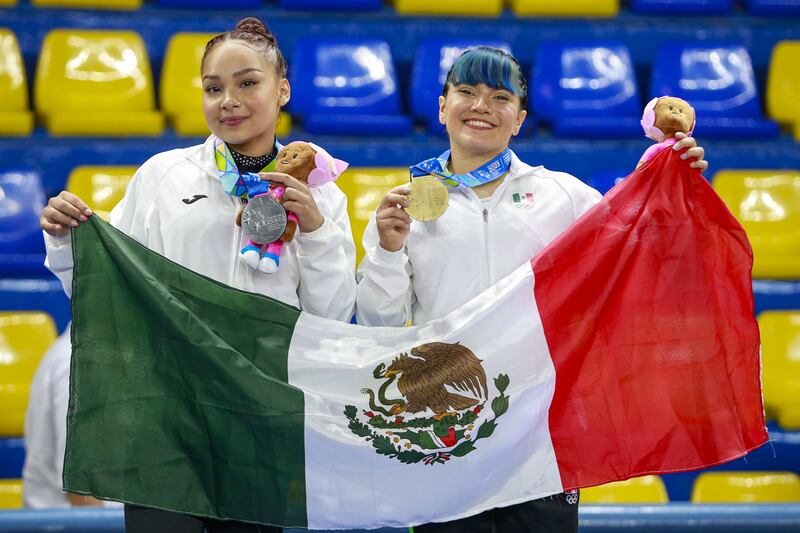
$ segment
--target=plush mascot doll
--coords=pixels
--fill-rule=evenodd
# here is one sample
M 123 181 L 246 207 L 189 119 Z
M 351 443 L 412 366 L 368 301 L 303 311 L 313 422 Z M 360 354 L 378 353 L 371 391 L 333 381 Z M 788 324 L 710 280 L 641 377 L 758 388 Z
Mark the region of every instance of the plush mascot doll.
M 333 158 L 325 150 L 314 144 L 300 141 L 295 141 L 283 147 L 276 156 L 276 165 L 273 171 L 288 174 L 312 187 L 317 187 L 334 180 L 349 166 L 346 162 Z M 249 240 L 240 252 L 241 259 L 248 265 L 266 273 L 273 273 L 277 271 L 282 248 L 284 244 L 292 241 L 297 227 L 298 218 L 294 213 L 288 212 L 285 232 L 277 240 L 266 244 Z M 281 203 L 285 187 L 272 185 L 268 194 Z M 241 225 L 241 212 L 237 218 L 237 225 Z
M 651 159 L 661 151 L 673 145 L 678 141 L 675 137 L 675 132 L 683 132 L 690 136 L 695 128 L 696 118 L 694 109 L 685 101 L 675 97 L 663 96 L 652 99 L 645 108 L 641 122 L 646 136 L 658 142 L 646 150 L 638 163 L 637 168 Z

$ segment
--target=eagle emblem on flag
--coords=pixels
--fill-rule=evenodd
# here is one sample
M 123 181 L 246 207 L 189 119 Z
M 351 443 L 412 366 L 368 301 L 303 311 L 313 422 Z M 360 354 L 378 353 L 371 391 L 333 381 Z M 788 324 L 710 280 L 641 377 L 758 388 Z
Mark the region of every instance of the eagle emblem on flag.
M 367 395 L 369 409 L 362 409 L 360 417 L 356 405 L 346 405 L 344 413 L 349 421 L 348 427 L 354 434 L 371 442 L 377 453 L 397 459 L 404 463 L 444 464 L 453 457 L 462 457 L 475 450 L 477 441 L 492 435 L 497 425 L 496 420 L 508 410 L 508 397 L 505 392 L 510 381 L 508 375 L 500 374 L 493 380 L 499 395 L 490 401 L 491 415 L 483 411 L 490 398 L 486 375 L 481 362 L 469 348 L 459 343 L 430 342 L 416 347 L 395 357 L 388 366 L 381 362 L 373 371 L 373 378 L 383 381 L 376 392 L 370 388 L 362 388 L 361 393 Z M 388 398 L 389 390 L 394 385 L 401 398 Z

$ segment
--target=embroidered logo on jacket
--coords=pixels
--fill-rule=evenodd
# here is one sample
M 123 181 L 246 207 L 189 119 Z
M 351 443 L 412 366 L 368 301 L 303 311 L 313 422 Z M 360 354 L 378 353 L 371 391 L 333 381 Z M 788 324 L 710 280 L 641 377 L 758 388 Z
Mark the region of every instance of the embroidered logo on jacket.
M 517 208 L 530 209 L 534 208 L 534 198 L 533 193 L 529 192 L 524 193 L 513 193 L 512 198 Z
M 183 203 L 187 204 L 188 205 L 192 204 L 199 200 L 207 197 L 206 195 L 196 194 L 198 195 L 194 195 L 191 199 L 188 198 L 182 199 Z

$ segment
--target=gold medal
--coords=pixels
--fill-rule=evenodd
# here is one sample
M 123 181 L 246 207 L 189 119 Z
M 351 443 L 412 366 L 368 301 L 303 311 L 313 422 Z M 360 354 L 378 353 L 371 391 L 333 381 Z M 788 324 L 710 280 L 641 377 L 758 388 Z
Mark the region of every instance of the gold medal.
M 410 192 L 407 197 L 410 205 L 404 209 L 413 219 L 424 222 L 432 221 L 440 217 L 446 210 L 448 206 L 449 194 L 445 185 L 438 179 L 432 176 L 422 176 L 413 179 L 409 185 Z

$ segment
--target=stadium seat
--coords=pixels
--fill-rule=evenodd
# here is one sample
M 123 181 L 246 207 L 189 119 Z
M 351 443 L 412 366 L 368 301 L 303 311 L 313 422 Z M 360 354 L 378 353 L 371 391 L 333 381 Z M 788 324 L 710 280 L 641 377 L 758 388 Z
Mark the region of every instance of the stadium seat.
M 778 135 L 778 125 L 773 121 L 764 119 L 761 112 L 756 81 L 749 53 L 743 45 L 700 41 L 683 43 L 666 43 L 662 45 L 654 66 L 650 94 L 651 98 L 664 95 L 679 97 L 689 102 L 695 109 L 697 116 L 696 135 L 704 137 L 767 139 Z
M 200 72 L 201 62 L 207 42 L 217 34 L 211 33 L 195 33 L 179 32 L 171 37 L 166 49 L 160 84 L 160 100 L 162 109 L 168 117 L 173 128 L 179 136 L 207 136 L 210 132 L 204 116 L 202 105 L 203 92 Z M 291 129 L 291 118 L 289 113 L 281 112 L 275 134 L 280 137 L 288 134 Z
M 541 16 L 592 17 L 614 17 L 619 13 L 620 0 L 563 0 L 556 2 L 549 0 L 510 0 L 511 9 L 518 16 Z
M 0 6 L 13 6 L 17 4 L 17 0 L 0 0 Z
M 44 257 L 44 243 L 39 223 L 39 218 L 46 202 L 44 192 L 39 174 L 33 171 L 8 169 L 0 171 L 0 277 L 40 276 L 48 274 L 43 265 Z
M 502 41 L 480 41 L 473 39 L 451 39 L 433 38 L 424 40 L 417 47 L 413 66 L 411 86 L 411 105 L 414 116 L 425 123 L 430 133 L 440 133 L 444 131 L 444 126 L 438 121 L 438 98 L 442 93 L 442 88 L 451 67 L 455 60 L 466 50 L 480 46 L 489 46 L 502 49 L 511 54 L 510 44 Z
M 753 249 L 754 257 L 753 278 L 800 278 L 800 170 L 724 170 L 716 173 L 712 180 L 713 187 L 745 229 Z
M 73 169 L 67 180 L 66 190 L 73 193 L 86 202 L 92 210 L 110 212 L 123 196 L 130 181 L 137 169 L 135 166 L 78 166 Z
M 24 439 L 19 437 L 14 438 L 0 438 L 0 479 L 21 478 L 25 455 Z
M 792 472 L 707 472 L 699 475 L 695 482 L 691 499 L 692 503 L 800 503 L 800 477 Z
M 221 7 L 219 0 L 156 0 L 156 4 L 165 7 L 171 7 L 192 9 L 196 8 L 215 9 L 220 9 Z M 262 6 L 262 0 L 225 0 L 224 9 L 248 8 L 258 8 Z
M 54 319 L 59 332 L 63 332 L 69 322 L 71 315 L 70 301 L 67 297 L 60 281 L 47 271 L 49 277 L 45 279 L 26 279 L 0 278 L 0 311 L 44 311 Z
M 163 116 L 154 109 L 154 93 L 153 80 L 143 41 L 137 33 L 129 31 L 73 30 L 56 29 L 49 32 L 44 39 L 36 71 L 35 98 L 35 110 L 43 116 L 50 133 L 56 135 L 111 135 L 130 136 L 159 135 L 163 129 Z
M 0 510 L 4 510 L 19 509 L 23 508 L 23 485 L 21 479 L 0 479 Z
M 402 15 L 471 16 L 491 17 L 501 15 L 503 4 L 503 0 L 439 0 L 435 1 L 425 0 L 394 0 L 394 6 L 396 11 Z
M 532 75 L 532 105 L 534 113 L 544 121 L 551 124 L 556 135 L 585 138 L 642 137 L 643 133 L 640 123 L 642 108 L 633 65 L 627 47 L 621 43 L 612 41 L 543 41 L 538 48 Z
M 395 136 L 410 133 L 412 124 L 410 118 L 401 113 L 398 85 L 389 45 L 383 40 L 318 38 L 299 40 L 291 70 L 292 98 L 289 105 L 293 115 L 298 114 L 304 118 L 304 129 L 310 133 L 331 134 L 389 135 Z
M 409 171 L 407 167 L 385 168 L 356 168 L 350 166 L 336 182 L 348 198 L 348 211 L 357 252 L 357 259 L 356 264 L 360 263 L 364 253 L 362 242 L 363 233 L 372 214 L 385 194 L 394 187 L 409 182 Z
M 580 503 L 585 504 L 655 504 L 668 503 L 669 499 L 663 482 L 659 476 L 650 475 L 623 481 L 609 483 L 580 490 Z
M 330 11 L 370 11 L 381 10 L 383 7 L 383 0 L 336 0 L 334 3 L 329 0 L 278 0 L 278 5 L 288 9 Z
M 652 15 L 683 15 L 687 16 L 704 15 L 724 15 L 732 12 L 732 0 L 632 0 L 631 5 L 631 12 Z
M 797 414 L 800 410 L 800 311 L 769 311 L 758 315 L 758 322 L 761 335 L 762 367 L 762 382 L 765 405 L 768 416 L 778 419 L 780 426 L 788 430 L 799 430 L 798 426 L 791 427 L 796 423 Z
M 32 132 L 34 123 L 33 114 L 28 107 L 28 91 L 24 64 L 17 39 L 15 34 L 9 30 L 0 28 L 0 94 L 4 95 L 0 100 L 0 136 L 21 136 L 28 135 Z
M 142 4 L 142 0 L 30 0 L 32 5 L 43 7 L 72 8 L 112 9 L 119 10 L 132 10 L 139 9 Z
M 24 417 L 27 405 L 30 385 L 41 358 L 56 338 L 56 329 L 52 318 L 44 312 L 0 312 L 0 436 L 18 436 L 23 434 Z
M 773 49 L 768 70 L 766 94 L 766 103 L 768 114 L 773 120 L 795 127 L 800 132 L 800 91 L 800 50 L 800 41 L 781 41 Z
M 762 16 L 784 17 L 785 16 L 800 16 L 800 0 L 748 0 L 746 4 L 748 12 L 753 15 Z

